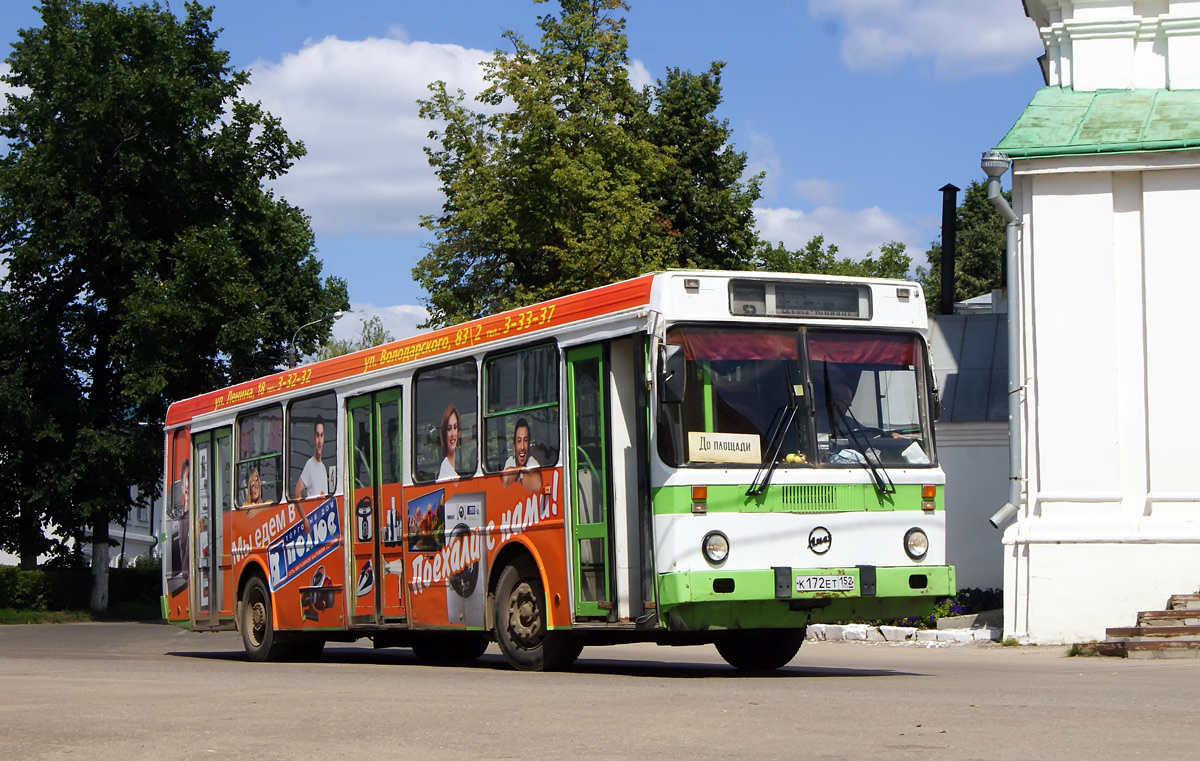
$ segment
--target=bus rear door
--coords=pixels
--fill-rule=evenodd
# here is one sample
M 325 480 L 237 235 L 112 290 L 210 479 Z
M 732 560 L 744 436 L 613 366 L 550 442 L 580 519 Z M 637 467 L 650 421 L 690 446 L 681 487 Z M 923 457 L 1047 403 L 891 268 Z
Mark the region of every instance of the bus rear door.
M 346 502 L 349 518 L 345 525 L 352 526 L 352 565 L 348 578 L 353 580 L 351 621 L 356 624 L 369 625 L 403 621 L 406 614 L 403 579 L 403 548 L 404 526 L 402 518 L 400 408 L 401 392 L 398 388 L 352 398 L 347 403 L 347 415 L 349 420 L 350 494 Z
M 195 498 L 191 518 L 190 536 L 194 538 L 192 578 L 197 582 L 192 585 L 193 627 L 199 629 L 216 628 L 222 619 L 233 620 L 232 600 L 227 597 L 226 575 L 232 567 L 229 537 L 232 496 L 231 432 L 229 426 L 194 435 L 191 461 Z

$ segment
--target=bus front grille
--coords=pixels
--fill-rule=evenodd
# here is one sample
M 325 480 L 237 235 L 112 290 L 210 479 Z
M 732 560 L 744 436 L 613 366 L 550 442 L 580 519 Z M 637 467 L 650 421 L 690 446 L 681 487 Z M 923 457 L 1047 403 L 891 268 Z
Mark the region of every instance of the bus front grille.
M 841 491 L 832 485 L 784 485 L 781 490 L 781 511 L 786 512 L 811 513 L 839 512 L 848 510 L 863 509 L 862 505 L 856 506 L 844 504 L 846 500 L 839 498 Z

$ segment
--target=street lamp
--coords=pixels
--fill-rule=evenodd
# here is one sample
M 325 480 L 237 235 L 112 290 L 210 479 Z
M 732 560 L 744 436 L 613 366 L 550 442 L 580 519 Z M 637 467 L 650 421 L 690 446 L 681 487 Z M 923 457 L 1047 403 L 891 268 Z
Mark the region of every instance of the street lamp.
M 301 326 L 296 330 L 291 340 L 289 351 L 289 368 L 295 368 L 297 365 L 297 355 L 296 344 L 299 333 L 307 327 L 317 324 L 326 320 L 337 320 L 344 316 L 344 312 L 339 310 L 332 313 L 324 315 Z

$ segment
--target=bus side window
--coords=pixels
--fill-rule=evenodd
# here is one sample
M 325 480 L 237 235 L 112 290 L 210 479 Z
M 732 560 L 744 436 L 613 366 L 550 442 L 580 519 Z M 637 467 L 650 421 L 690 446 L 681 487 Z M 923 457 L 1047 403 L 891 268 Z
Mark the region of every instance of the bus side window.
M 414 482 L 429 482 L 474 476 L 477 466 L 478 372 L 475 360 L 470 359 L 417 373 L 413 382 L 414 394 Z
M 546 467 L 558 464 L 560 445 L 559 409 L 559 352 L 554 344 L 547 344 L 487 358 L 484 364 L 484 472 L 495 473 L 513 467 Z
M 336 397 L 332 392 L 297 401 L 289 405 L 288 414 L 289 445 L 287 486 L 292 499 L 313 498 L 335 493 L 337 480 L 337 416 Z
M 276 406 L 238 416 L 238 451 L 237 471 L 238 506 L 244 508 L 278 503 L 282 492 L 282 409 Z

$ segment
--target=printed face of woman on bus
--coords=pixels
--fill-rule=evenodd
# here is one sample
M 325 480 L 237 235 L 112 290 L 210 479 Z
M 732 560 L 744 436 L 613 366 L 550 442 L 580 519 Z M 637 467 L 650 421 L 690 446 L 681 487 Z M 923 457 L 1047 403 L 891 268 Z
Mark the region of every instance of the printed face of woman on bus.
M 257 468 L 250 470 L 247 479 L 247 504 L 257 504 L 262 502 L 261 480 Z
M 447 459 L 454 460 L 459 444 L 460 429 L 459 426 L 459 418 L 457 412 L 453 410 L 446 419 L 444 426 L 443 436 Z
M 190 473 L 189 460 L 185 459 L 181 466 L 179 479 L 181 487 L 181 493 L 182 507 L 185 512 L 189 509 L 190 493 Z

